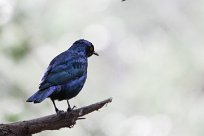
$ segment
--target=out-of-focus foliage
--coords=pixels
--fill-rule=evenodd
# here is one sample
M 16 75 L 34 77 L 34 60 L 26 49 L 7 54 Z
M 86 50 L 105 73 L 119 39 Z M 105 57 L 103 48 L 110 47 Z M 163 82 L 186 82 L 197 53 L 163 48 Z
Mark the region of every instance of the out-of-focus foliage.
M 8 57 L 12 57 L 12 59 L 14 59 L 16 61 L 22 59 L 22 58 L 27 56 L 24 56 L 28 53 L 29 53 L 28 43 L 26 41 L 22 41 L 22 43 L 20 43 L 20 44 L 10 48 L 5 49 L 5 51 L 8 55 Z
M 114 101 L 100 112 L 88 115 L 86 120 L 79 121 L 73 129 L 64 129 L 57 131 L 47 131 L 37 135 L 48 136 L 62 135 L 105 136 L 124 136 L 122 135 L 134 136 L 203 136 L 204 132 L 203 128 L 204 122 L 204 95 L 203 91 L 204 87 L 204 18 L 204 1 L 200 0 L 127 0 L 123 2 L 119 0 L 63 0 L 59 1 L 47 0 L 0 0 L 0 89 L 1 93 L 0 98 L 0 123 L 34 118 L 50 114 L 55 112 L 50 100 L 34 105 L 24 101 L 37 90 L 39 81 L 42 75 L 52 58 L 69 47 L 76 40 L 83 38 L 92 41 L 100 55 L 99 57 L 91 57 L 89 60 L 88 79 L 81 93 L 75 98 L 70 101 L 71 104 L 80 107 L 103 99 L 112 96 Z M 60 102 L 56 104 L 62 109 L 66 109 L 66 102 Z

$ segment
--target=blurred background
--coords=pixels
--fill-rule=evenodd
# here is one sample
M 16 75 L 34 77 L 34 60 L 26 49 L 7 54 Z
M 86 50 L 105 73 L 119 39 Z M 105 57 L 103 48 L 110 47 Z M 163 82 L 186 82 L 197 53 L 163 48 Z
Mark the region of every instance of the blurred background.
M 81 136 L 122 136 L 126 135 L 131 136 L 204 136 L 204 17 L 204 0 L 127 0 L 123 2 L 119 0 L 63 0 L 59 1 L 49 0 L 0 0 L 0 110 L 0 123 L 4 123 L 35 118 L 55 113 L 52 102 L 48 99 L 39 104 L 33 104 L 25 102 L 27 98 L 37 91 L 40 80 L 49 63 L 56 55 L 69 48 L 73 42 L 81 38 L 87 39 L 95 45 L 95 50 L 100 54 L 99 58 L 94 56 L 89 59 L 88 78 L 86 83 L 83 89 L 79 95 L 70 101 L 70 104 L 80 107 L 94 103 L 113 96 L 113 102 L 106 107 L 97 112 L 87 115 L 85 120 L 78 121 L 74 128 L 70 129 L 63 129 L 56 131 L 46 131 L 36 135 L 43 136 L 70 135 Z M 65 110 L 67 107 L 66 101 L 57 102 L 57 106 Z

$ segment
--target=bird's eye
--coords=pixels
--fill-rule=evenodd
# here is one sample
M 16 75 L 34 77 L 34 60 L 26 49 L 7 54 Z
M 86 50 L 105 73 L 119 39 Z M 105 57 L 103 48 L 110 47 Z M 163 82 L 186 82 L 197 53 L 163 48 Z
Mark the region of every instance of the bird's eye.
M 94 47 L 92 45 L 89 49 L 90 52 L 94 51 Z

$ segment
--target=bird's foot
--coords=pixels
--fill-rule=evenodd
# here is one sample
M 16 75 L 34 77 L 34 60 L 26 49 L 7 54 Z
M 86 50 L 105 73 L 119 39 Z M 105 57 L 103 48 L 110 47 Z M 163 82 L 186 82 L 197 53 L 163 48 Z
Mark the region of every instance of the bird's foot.
M 65 111 L 61 110 L 55 109 L 56 113 L 59 115 L 63 113 Z
M 69 112 L 73 110 L 74 109 L 69 107 L 67 110 L 67 112 Z
M 72 107 L 68 107 L 67 112 L 69 112 L 75 109 L 76 108 L 78 107 L 74 106 L 71 108 Z
M 76 109 L 77 107 L 74 105 L 72 108 L 72 110 Z

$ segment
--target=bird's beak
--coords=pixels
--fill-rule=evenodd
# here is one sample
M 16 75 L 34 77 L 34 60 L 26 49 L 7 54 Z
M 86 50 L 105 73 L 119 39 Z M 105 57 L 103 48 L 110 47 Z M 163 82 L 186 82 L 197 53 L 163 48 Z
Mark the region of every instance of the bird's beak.
M 97 56 L 99 56 L 99 54 L 94 51 L 93 54 Z

